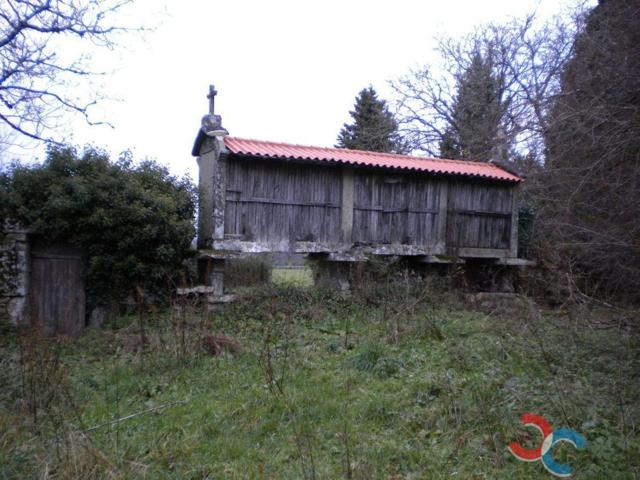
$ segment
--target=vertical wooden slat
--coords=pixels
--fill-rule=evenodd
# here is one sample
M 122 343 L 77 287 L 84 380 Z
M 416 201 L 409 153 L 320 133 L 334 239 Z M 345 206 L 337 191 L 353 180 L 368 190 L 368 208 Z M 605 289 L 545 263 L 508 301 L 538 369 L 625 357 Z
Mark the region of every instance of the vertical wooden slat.
M 433 188 L 434 194 L 434 206 L 436 196 L 437 194 L 437 206 L 438 210 L 437 219 L 437 228 L 435 229 L 434 242 L 436 249 L 436 253 L 440 253 L 444 254 L 446 252 L 447 232 L 447 223 L 449 220 L 448 215 L 449 183 L 447 179 L 443 179 L 437 183 L 437 188 Z
M 344 238 L 345 220 L 351 225 L 351 238 L 354 242 L 379 243 L 405 243 L 432 247 L 435 253 L 445 253 L 447 247 L 461 247 L 505 249 L 513 253 L 512 246 L 517 243 L 517 219 L 514 215 L 515 201 L 510 191 L 513 187 L 502 184 L 472 181 L 456 178 L 435 178 L 427 175 L 390 173 L 357 169 L 353 171 L 353 208 L 349 219 L 340 205 L 345 195 L 341 168 L 231 157 L 227 169 L 228 204 L 225 210 L 225 232 L 232 234 L 244 234 L 246 240 L 283 244 L 302 239 L 331 242 L 350 242 Z
M 518 254 L 518 231 L 519 215 L 517 203 L 518 191 L 517 186 L 511 188 L 511 208 L 512 212 L 510 226 L 510 236 L 509 240 L 510 254 L 512 258 L 517 258 Z

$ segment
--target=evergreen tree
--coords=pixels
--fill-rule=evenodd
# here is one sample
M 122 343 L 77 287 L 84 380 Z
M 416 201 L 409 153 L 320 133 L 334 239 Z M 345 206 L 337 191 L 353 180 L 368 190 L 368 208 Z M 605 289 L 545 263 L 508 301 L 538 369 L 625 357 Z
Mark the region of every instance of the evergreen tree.
M 476 52 L 473 56 L 469 65 L 457 81 L 457 92 L 452 110 L 451 124 L 447 129 L 440 145 L 440 156 L 444 158 L 453 158 L 486 161 L 494 159 L 497 152 L 504 152 L 508 150 L 505 145 L 497 145 L 504 140 L 504 135 L 500 135 L 500 123 L 506 108 L 501 99 L 504 88 L 501 82 L 494 73 L 491 52 L 484 54 Z M 505 157 L 498 160 L 507 160 Z
M 398 125 L 392 114 L 388 109 L 386 101 L 377 98 L 377 92 L 370 86 L 361 91 L 355 100 L 354 110 L 349 112 L 354 121 L 350 124 L 345 124 L 338 135 L 336 147 L 390 153 L 404 153 L 403 143 L 398 132 Z
M 440 158 L 451 159 L 462 159 L 462 153 L 459 142 L 459 136 L 455 130 L 449 125 L 445 131 L 439 146 L 440 154 Z

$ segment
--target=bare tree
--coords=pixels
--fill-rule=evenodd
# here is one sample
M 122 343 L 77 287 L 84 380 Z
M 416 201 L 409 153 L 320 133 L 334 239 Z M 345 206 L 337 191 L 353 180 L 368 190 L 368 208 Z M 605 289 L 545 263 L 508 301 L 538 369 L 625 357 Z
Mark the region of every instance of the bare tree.
M 510 39 L 513 43 L 511 49 L 510 61 L 506 63 L 506 73 L 510 79 L 512 93 L 513 117 L 518 123 L 516 140 L 521 152 L 543 163 L 547 157 L 547 148 L 545 142 L 546 135 L 549 128 L 549 117 L 552 106 L 561 89 L 561 76 L 567 63 L 572 57 L 576 35 L 583 30 L 586 8 L 584 3 L 580 3 L 576 8 L 565 15 L 555 17 L 544 23 L 537 25 L 534 17 L 529 17 L 520 23 L 512 22 Z
M 548 151 L 545 168 L 527 182 L 536 187 L 535 195 L 541 208 L 537 227 L 543 237 L 552 243 L 562 261 L 565 270 L 571 273 L 571 283 L 591 296 L 611 296 L 638 302 L 640 298 L 640 168 L 640 0 L 602 0 L 586 17 L 584 28 L 577 37 L 573 47 L 573 55 L 562 71 L 559 91 L 546 118 L 545 144 Z
M 84 117 L 88 123 L 95 124 L 88 111 L 102 96 L 95 92 L 89 99 L 78 95 L 74 80 L 96 74 L 88 68 L 88 57 L 82 54 L 79 58 L 65 59 L 65 53 L 59 51 L 60 41 L 69 39 L 93 46 L 112 48 L 115 34 L 131 29 L 113 22 L 117 14 L 134 0 L 3 0 L 0 7 L 0 122 L 22 136 L 37 140 L 54 141 L 50 134 L 59 126 L 63 115 L 71 113 Z
M 578 16 L 558 16 L 540 26 L 534 14 L 505 24 L 491 24 L 481 27 L 462 39 L 444 37 L 438 39 L 437 51 L 440 55 L 440 66 L 427 66 L 412 71 L 390 84 L 396 93 L 397 118 L 400 124 L 400 131 L 413 149 L 435 156 L 440 154 L 441 146 L 451 141 L 452 136 L 459 136 L 464 129 L 457 114 L 461 84 L 479 57 L 490 60 L 494 82 L 497 88 L 497 112 L 494 147 L 499 149 L 509 145 L 522 154 L 530 154 L 542 159 L 544 154 L 544 132 L 550 103 L 559 90 L 559 76 L 571 53 L 574 36 L 579 27 Z M 475 96 L 466 94 L 464 100 L 468 109 L 481 108 L 473 103 Z M 479 94 L 478 101 L 486 101 Z
M 10 147 L 13 139 L 11 134 L 3 130 L 6 130 L 0 127 L 0 175 L 4 169 L 6 164 L 8 163 L 8 159 L 6 158 L 6 154 Z

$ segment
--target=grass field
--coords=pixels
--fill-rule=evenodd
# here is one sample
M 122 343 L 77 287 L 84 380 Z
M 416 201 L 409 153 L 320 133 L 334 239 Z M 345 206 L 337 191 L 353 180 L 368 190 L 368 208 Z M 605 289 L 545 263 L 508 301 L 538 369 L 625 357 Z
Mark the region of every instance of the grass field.
M 272 272 L 272 281 L 279 285 L 289 285 L 301 287 L 311 287 L 313 284 L 313 278 L 311 269 L 307 268 L 274 268 Z
M 199 479 L 212 478 L 510 479 L 552 478 L 540 464 L 514 460 L 505 447 L 514 439 L 532 448 L 541 442 L 538 433 L 519 424 L 523 412 L 543 414 L 556 427 L 572 427 L 587 437 L 587 449 L 579 451 L 564 443 L 553 450 L 556 460 L 572 465 L 577 479 L 640 479 L 640 344 L 637 326 L 629 314 L 580 310 L 539 314 L 534 308 L 507 317 L 468 311 L 450 295 L 393 284 L 385 291 L 368 290 L 348 297 L 301 287 L 296 280 L 246 292 L 222 313 L 209 315 L 160 312 L 144 314 L 145 340 L 140 340 L 140 317 L 124 318 L 73 341 L 54 342 L 8 333 L 3 336 L 0 405 L 0 478 L 156 478 Z M 242 344 L 242 354 L 213 357 L 200 347 L 203 336 L 212 333 L 230 335 Z

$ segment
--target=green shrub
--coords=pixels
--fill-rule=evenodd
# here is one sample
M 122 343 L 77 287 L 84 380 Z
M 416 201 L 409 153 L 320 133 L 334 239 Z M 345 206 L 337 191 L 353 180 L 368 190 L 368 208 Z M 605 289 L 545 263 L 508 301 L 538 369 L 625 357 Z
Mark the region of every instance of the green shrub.
M 364 345 L 358 353 L 352 359 L 354 367 L 361 371 L 369 371 L 373 370 L 378 362 L 384 356 L 384 345 L 377 343 L 369 343 Z
M 398 359 L 390 357 L 384 357 L 379 359 L 374 368 L 373 367 L 373 372 L 377 375 L 382 378 L 386 378 L 391 377 L 399 373 L 402 366 L 401 362 Z
M 71 147 L 50 147 L 44 164 L 24 166 L 16 163 L 0 176 L 0 218 L 7 217 L 17 220 L 48 242 L 65 242 L 82 249 L 85 259 L 85 277 L 88 292 L 92 302 L 104 304 L 111 300 L 125 298 L 138 288 L 148 293 L 161 294 L 178 281 L 183 271 L 183 261 L 191 255 L 191 242 L 195 234 L 194 222 L 197 190 L 188 177 L 178 178 L 170 174 L 167 168 L 149 160 L 134 164 L 129 154 L 124 154 L 118 161 L 112 162 L 106 153 L 88 147 L 81 153 Z

